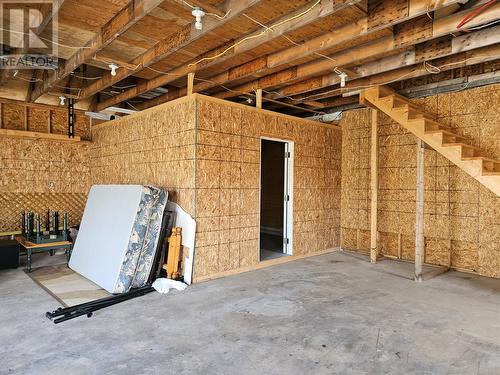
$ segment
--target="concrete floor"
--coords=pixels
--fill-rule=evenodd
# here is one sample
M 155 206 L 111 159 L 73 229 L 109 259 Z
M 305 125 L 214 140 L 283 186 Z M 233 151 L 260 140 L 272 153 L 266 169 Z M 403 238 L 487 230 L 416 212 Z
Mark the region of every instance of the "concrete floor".
M 276 374 L 500 374 L 500 281 L 456 272 L 451 272 L 421 284 L 406 279 L 412 272 L 413 265 L 388 261 L 371 266 L 366 260 L 343 253 L 332 253 L 195 285 L 185 291 L 162 295 L 155 293 L 98 312 L 90 319 L 84 317 L 56 325 L 45 318 L 44 313 L 58 306 L 57 302 L 23 273 L 21 269 L 0 272 L 0 373 L 9 374 Z

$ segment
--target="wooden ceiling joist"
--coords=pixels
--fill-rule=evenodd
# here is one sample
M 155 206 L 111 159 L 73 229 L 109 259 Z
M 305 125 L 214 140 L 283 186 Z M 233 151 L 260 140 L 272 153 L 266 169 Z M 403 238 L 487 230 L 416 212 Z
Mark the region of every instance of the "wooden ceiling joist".
M 428 0 L 410 0 L 408 8 L 408 12 L 400 15 L 396 18 L 386 19 L 384 18 L 379 22 L 373 25 L 369 20 L 376 17 L 378 13 L 386 12 L 387 10 L 383 8 L 374 11 L 370 17 L 364 17 L 354 22 L 349 23 L 298 45 L 257 58 L 249 62 L 230 69 L 213 77 L 206 81 L 196 84 L 194 88 L 194 92 L 200 92 L 216 86 L 219 84 L 224 84 L 236 78 L 240 79 L 251 76 L 257 72 L 264 71 L 271 73 L 277 71 L 285 66 L 289 66 L 303 58 L 329 49 L 351 41 L 357 38 L 369 35 L 379 31 L 384 28 L 388 28 L 426 14 L 440 8 L 448 6 L 462 0 L 448 0 L 439 2 L 430 7 Z M 180 96 L 185 95 L 185 89 L 181 89 Z M 333 63 L 327 63 L 331 69 Z M 287 79 L 286 74 L 283 78 Z
M 396 31 L 393 36 L 382 38 L 375 41 L 345 50 L 331 56 L 335 60 L 335 64 L 326 59 L 319 59 L 312 62 L 289 68 L 233 88 L 234 92 L 228 91 L 218 93 L 214 96 L 221 98 L 230 98 L 242 92 L 250 92 L 257 88 L 270 88 L 295 83 L 331 70 L 336 66 L 340 68 L 363 60 L 370 59 L 414 45 L 423 41 L 428 41 L 456 32 L 456 26 L 469 11 L 465 11 L 435 21 L 422 17 L 423 22 L 418 31 L 413 23 L 410 27 L 403 27 Z M 469 28 L 497 20 L 500 16 L 500 2 L 482 13 L 480 19 L 474 18 L 466 25 Z M 282 90 L 284 96 L 290 92 Z
M 108 22 L 100 28 L 100 30 L 85 46 L 78 50 L 55 71 L 51 73 L 39 84 L 37 84 L 31 95 L 30 101 L 33 102 L 41 96 L 50 91 L 58 83 L 64 79 L 80 66 L 92 58 L 98 52 L 113 42 L 114 40 L 158 6 L 164 0 L 132 0 Z
M 39 26 L 34 30 L 34 35 L 41 35 L 46 28 L 55 18 L 59 12 L 65 0 L 54 0 L 53 2 L 42 5 L 42 9 L 41 11 L 43 15 L 43 19 Z
M 309 100 L 319 100 L 339 96 L 349 91 L 358 90 L 374 86 L 383 85 L 413 78 L 421 77 L 429 74 L 429 70 L 422 64 L 405 67 L 357 79 L 347 82 L 344 88 L 335 88 L 322 94 L 312 95 L 303 95 Z M 463 52 L 450 56 L 436 59 L 431 61 L 433 65 L 440 67 L 440 72 L 444 72 L 455 69 L 475 65 L 481 63 L 498 60 L 500 56 L 500 43 L 491 46 L 480 48 L 467 52 Z M 299 99 L 297 103 L 301 104 Z
M 222 19 L 211 17 L 205 17 L 202 30 L 196 29 L 193 23 L 188 24 L 174 35 L 170 35 L 166 38 L 158 42 L 152 47 L 129 63 L 137 68 L 133 69 L 119 69 L 114 77 L 107 71 L 102 78 L 92 83 L 83 90 L 81 94 L 81 98 L 87 98 L 126 78 L 163 59 L 167 58 L 184 47 L 197 40 L 203 36 L 212 32 L 216 29 L 233 20 L 252 7 L 258 5 L 263 0 L 227 0 L 221 8 L 224 13 L 230 12 Z M 145 85 L 139 85 L 134 91 L 138 95 L 152 89 L 144 90 L 137 88 Z M 102 104 L 97 106 L 99 110 L 103 108 Z M 159 85 L 153 88 L 159 87 L 163 85 Z M 179 76 L 175 76 L 173 80 Z
M 302 16 L 298 16 L 311 8 L 310 4 L 300 8 L 294 12 L 286 15 L 272 23 L 279 26 L 271 26 L 273 32 L 268 32 L 270 27 L 262 27 L 253 32 L 238 39 L 230 44 L 236 46 L 230 49 L 227 53 L 216 59 L 212 59 L 196 64 L 195 63 L 204 57 L 211 57 L 217 55 L 228 46 L 224 46 L 215 50 L 209 52 L 193 60 L 187 65 L 168 71 L 166 75 L 161 75 L 153 79 L 148 81 L 146 85 L 137 86 L 104 101 L 98 105 L 98 109 L 103 109 L 108 107 L 130 99 L 153 89 L 167 84 L 188 73 L 209 67 L 221 63 L 253 49 L 264 43 L 269 42 L 278 38 L 285 33 L 292 32 L 308 25 L 313 22 L 331 15 L 361 0 L 323 0 L 318 5 Z M 83 98 L 95 91 L 89 87 L 89 92 L 84 91 L 82 94 Z M 288 22 L 282 22 L 289 19 L 294 19 Z M 195 91 L 200 92 L 195 86 Z
M 358 73 L 358 78 L 366 77 L 390 71 L 405 66 L 409 66 L 419 64 L 421 65 L 428 61 L 425 55 L 432 56 L 432 60 L 454 55 L 463 52 L 496 44 L 499 40 L 500 26 L 490 29 L 481 30 L 456 38 L 450 39 L 448 44 L 443 46 L 440 50 L 436 49 L 432 42 L 424 42 L 411 49 L 396 55 L 385 57 L 378 60 L 359 65 L 352 69 Z M 337 74 L 330 73 L 322 76 L 285 87 L 279 90 L 275 90 L 279 95 L 274 96 L 274 98 L 293 96 L 295 100 L 305 97 L 309 100 L 317 100 L 325 97 L 321 95 L 311 98 L 308 92 L 325 88 L 339 84 L 340 80 Z M 428 67 L 427 72 L 432 69 Z

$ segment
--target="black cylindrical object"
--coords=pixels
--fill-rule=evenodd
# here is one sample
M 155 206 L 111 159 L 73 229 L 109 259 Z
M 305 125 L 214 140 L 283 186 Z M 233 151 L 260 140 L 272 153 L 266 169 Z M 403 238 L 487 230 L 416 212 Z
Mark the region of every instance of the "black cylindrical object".
M 25 233 L 26 220 L 25 211 L 23 210 L 21 210 L 21 231 L 23 236 Z
M 53 234 L 58 235 L 59 233 L 59 215 L 58 211 L 55 211 L 53 214 Z
M 65 233 L 67 232 L 68 228 L 68 216 L 67 212 L 64 212 L 63 219 L 63 229 Z
M 36 234 L 39 235 L 41 234 L 41 220 L 40 215 L 38 212 L 36 215 Z
M 34 225 L 33 220 L 33 212 L 29 212 L 27 218 L 27 235 L 30 236 L 33 234 Z
M 45 232 L 50 233 L 50 212 L 49 208 L 46 209 L 45 224 Z

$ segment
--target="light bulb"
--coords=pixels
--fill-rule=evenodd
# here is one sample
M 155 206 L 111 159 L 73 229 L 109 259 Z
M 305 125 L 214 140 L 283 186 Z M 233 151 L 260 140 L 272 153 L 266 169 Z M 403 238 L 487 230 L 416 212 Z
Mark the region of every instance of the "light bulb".
M 192 15 L 196 18 L 195 27 L 197 30 L 202 30 L 202 17 L 205 16 L 205 12 L 200 8 L 199 7 L 195 7 L 192 11 Z
M 60 104 L 61 106 L 65 105 L 66 96 L 65 98 L 65 96 L 61 96 L 59 97 L 60 101 Z
M 112 76 L 116 76 L 116 71 L 119 67 L 119 66 L 113 63 L 111 64 L 108 65 L 108 66 L 111 70 L 111 74 Z
M 340 87 L 345 87 L 346 83 L 346 78 L 347 80 L 348 76 L 345 72 L 343 72 L 339 74 L 339 77 L 341 81 L 340 82 Z

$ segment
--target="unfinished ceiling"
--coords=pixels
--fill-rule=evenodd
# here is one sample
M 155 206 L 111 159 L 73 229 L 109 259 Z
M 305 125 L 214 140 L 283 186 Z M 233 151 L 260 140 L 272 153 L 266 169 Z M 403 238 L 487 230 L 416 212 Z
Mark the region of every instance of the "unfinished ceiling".
M 31 69 L 0 69 L 0 97 L 38 103 L 57 104 L 61 96 L 74 98 L 79 108 L 100 111 L 112 107 L 141 110 L 184 96 L 188 91 L 188 73 L 195 73 L 192 91 L 240 102 L 254 103 L 256 90 L 262 90 L 265 108 L 300 116 L 309 116 L 326 113 L 357 103 L 359 90 L 373 85 L 396 84 L 398 88 L 461 77 L 471 69 L 475 74 L 496 73 L 500 56 L 500 5 L 499 1 L 449 0 L 292 0 L 132 0 L 58 0 L 52 10 L 46 14 L 37 31 L 49 39 L 54 25 L 58 33 L 58 66 L 51 70 Z M 4 44 L 3 54 L 28 54 L 34 51 Z M 196 28 L 193 12 L 198 7 L 204 11 L 201 30 Z

